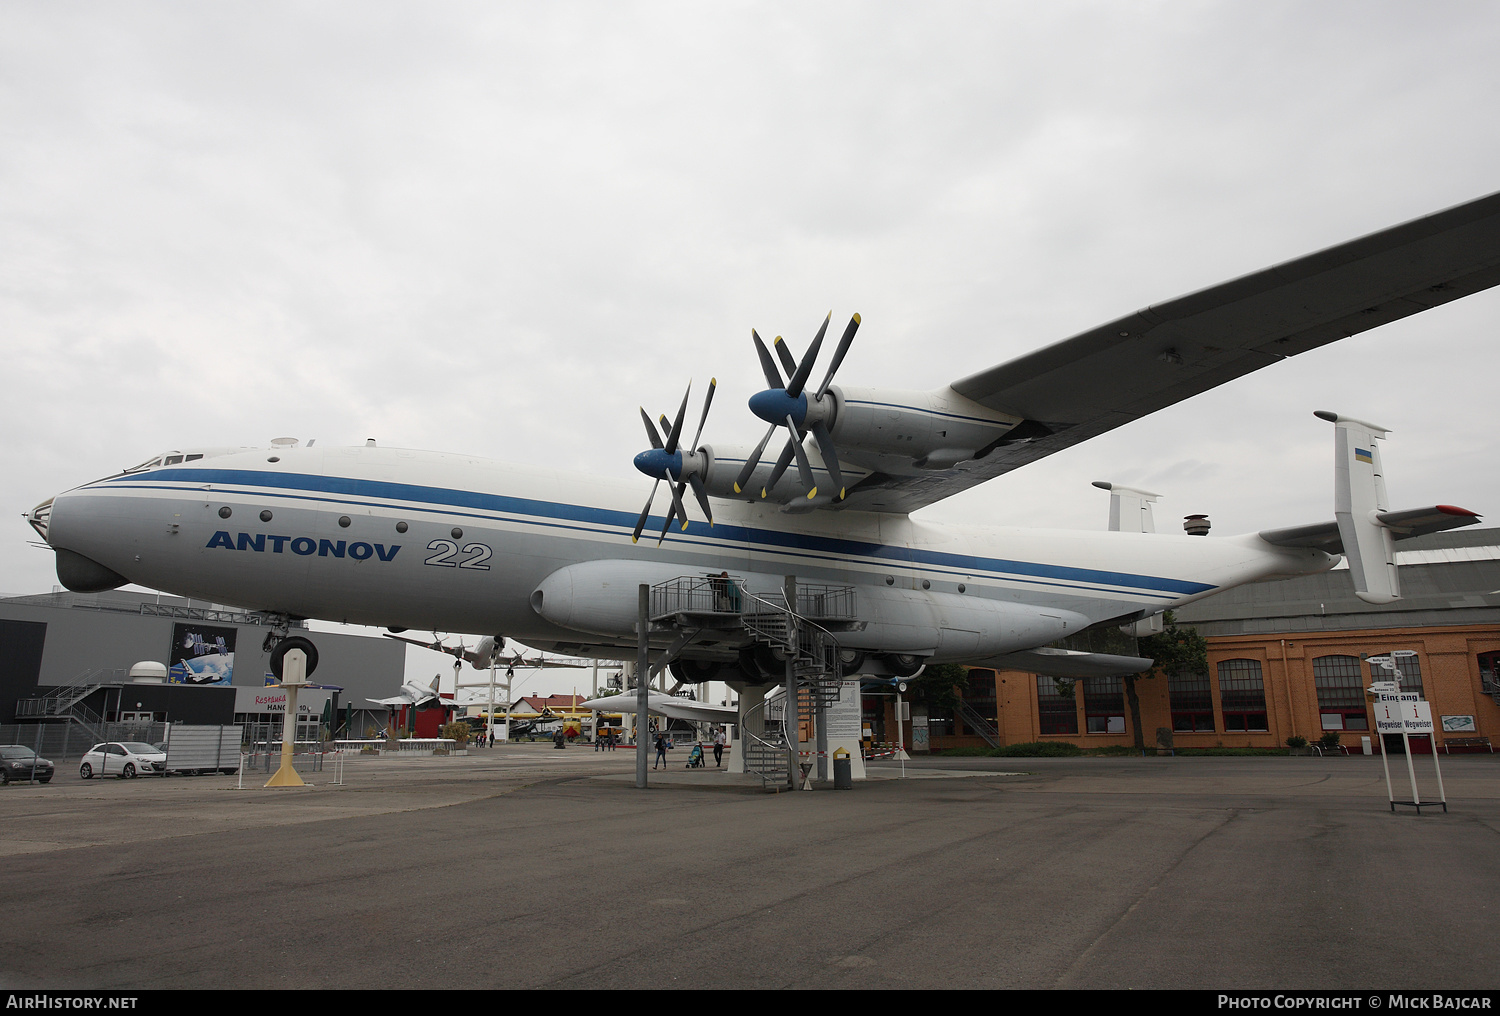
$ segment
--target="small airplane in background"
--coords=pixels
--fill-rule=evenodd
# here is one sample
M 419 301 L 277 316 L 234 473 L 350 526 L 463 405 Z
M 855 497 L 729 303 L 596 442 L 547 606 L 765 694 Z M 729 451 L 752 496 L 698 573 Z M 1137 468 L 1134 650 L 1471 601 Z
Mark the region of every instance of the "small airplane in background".
M 1326 571 L 1345 555 L 1360 597 L 1381 604 L 1400 597 L 1392 541 L 1478 522 L 1477 513 L 1446 505 L 1390 511 L 1377 444 L 1385 428 L 1329 412 L 1318 415 L 1335 426 L 1334 519 L 1225 537 L 1157 533 L 1141 519 L 1144 493 L 1111 485 L 1111 531 L 1093 532 L 932 524 L 911 514 L 932 503 L 1263 367 L 1500 283 L 1500 194 L 1494 194 L 1138 311 L 928 392 L 835 384 L 862 319 L 852 316 L 818 385 L 810 384 L 831 314 L 799 360 L 784 342 L 750 334 L 767 388 L 750 398 L 750 411 L 769 427 L 757 445 L 699 445 L 715 386 L 710 384 L 693 441 L 684 441 L 688 393 L 671 422 L 640 412 L 651 446 L 634 464 L 655 481 L 644 511 L 631 483 L 440 453 L 366 446 L 176 451 L 58 495 L 28 513 L 30 523 L 55 552 L 59 580 L 72 591 L 99 591 L 130 583 L 276 614 L 409 629 L 494 633 L 472 650 L 421 643 L 482 668 L 495 665 L 505 638 L 548 652 L 604 659 L 637 656 L 638 589 L 689 580 L 702 588 L 701 627 L 648 634 L 681 681 L 760 686 L 780 680 L 781 668 L 746 631 L 708 622 L 774 603 L 790 574 L 809 588 L 851 590 L 837 641 L 845 673 L 910 676 L 929 663 L 961 663 L 1079 677 L 1144 671 L 1152 661 L 1044 648 L 1091 626 L 1148 626 L 1165 611 L 1244 583 Z M 690 488 L 705 518 L 691 521 L 682 499 Z M 663 481 L 671 500 L 663 516 L 650 514 Z M 762 456 L 782 429 L 787 438 L 774 464 Z M 636 543 L 648 527 L 659 539 Z
M 737 706 L 718 706 L 681 697 L 653 689 L 648 691 L 648 710 L 650 714 L 686 721 L 717 723 L 739 723 Z M 581 703 L 579 708 L 601 713 L 635 713 L 639 707 L 637 692 L 633 690 L 625 693 L 588 700 Z

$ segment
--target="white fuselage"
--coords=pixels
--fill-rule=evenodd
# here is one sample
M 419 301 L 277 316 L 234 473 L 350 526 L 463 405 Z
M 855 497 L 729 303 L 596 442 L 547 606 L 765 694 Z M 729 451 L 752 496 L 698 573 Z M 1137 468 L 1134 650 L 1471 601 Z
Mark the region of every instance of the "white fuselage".
M 47 540 L 145 586 L 211 601 L 299 616 L 401 628 L 501 635 L 532 645 L 627 657 L 633 654 L 637 586 L 728 571 L 749 594 L 774 595 L 788 574 L 800 581 L 855 586 L 863 629 L 840 637 L 845 646 L 874 652 L 915 653 L 935 661 L 970 660 L 1044 644 L 1098 621 L 1151 614 L 1247 581 L 1328 570 L 1337 559 L 1317 551 L 1273 547 L 1255 536 L 1222 538 L 926 524 L 902 515 L 830 510 L 792 516 L 771 505 L 720 501 L 713 526 L 695 519 L 684 533 L 674 524 L 658 547 L 663 515 L 651 519 L 639 544 L 630 542 L 644 485 L 574 477 L 454 454 L 373 447 L 243 450 L 117 476 L 82 486 L 52 499 Z

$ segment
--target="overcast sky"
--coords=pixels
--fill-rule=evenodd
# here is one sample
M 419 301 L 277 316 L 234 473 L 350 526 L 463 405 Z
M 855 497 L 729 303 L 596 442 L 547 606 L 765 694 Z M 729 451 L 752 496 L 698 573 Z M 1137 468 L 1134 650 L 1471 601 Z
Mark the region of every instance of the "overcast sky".
M 0 4 L 0 343 L 3 359 L 0 592 L 45 592 L 55 581 L 51 554 L 32 547 L 21 514 L 49 496 L 176 446 L 261 444 L 279 436 L 445 449 L 624 478 L 644 442 L 636 407 L 670 411 L 688 380 L 721 382 L 706 441 L 755 441 L 762 430 L 743 404 L 760 377 L 748 330 L 785 334 L 800 352 L 827 312 L 864 319 L 841 382 L 929 389 L 1176 295 L 1500 189 L 1500 9 L 1490 2 L 980 3 L 44 3 Z M 1160 490 L 1159 523 L 1206 511 L 1224 534 L 1331 518 L 1331 428 L 1310 415 L 1324 407 L 1390 426 L 1384 458 L 1396 507 L 1449 502 L 1500 515 L 1494 420 L 1500 293 L 1491 291 L 1298 357 L 924 510 L 926 519 L 1102 529 L 1108 496 L 1088 485 L 1098 478 Z

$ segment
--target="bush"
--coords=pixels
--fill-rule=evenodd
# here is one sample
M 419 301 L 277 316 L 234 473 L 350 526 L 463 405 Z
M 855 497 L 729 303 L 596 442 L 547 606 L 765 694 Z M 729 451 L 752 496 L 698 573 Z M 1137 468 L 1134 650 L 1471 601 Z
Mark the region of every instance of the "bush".
M 1325 750 L 1337 750 L 1340 746 L 1340 734 L 1336 731 L 1328 731 L 1323 734 L 1319 740 L 1321 747 Z
M 1290 748 L 1297 749 L 1305 748 L 1308 744 L 1307 738 L 1298 735 L 1294 735 L 1287 737 L 1284 743 Z
M 1078 756 L 1084 754 L 1083 748 L 1068 742 L 1027 742 L 993 749 L 991 753 L 992 757 L 1057 757 Z

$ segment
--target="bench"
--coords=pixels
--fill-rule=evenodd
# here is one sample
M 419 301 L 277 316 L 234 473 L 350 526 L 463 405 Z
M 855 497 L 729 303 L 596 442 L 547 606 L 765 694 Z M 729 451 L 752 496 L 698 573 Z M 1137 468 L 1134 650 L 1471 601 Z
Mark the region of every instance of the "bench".
M 1445 753 L 1451 753 L 1451 748 L 1470 749 L 1476 750 L 1483 748 L 1493 753 L 1494 749 L 1489 736 L 1455 737 L 1448 736 L 1444 738 L 1442 745 Z

